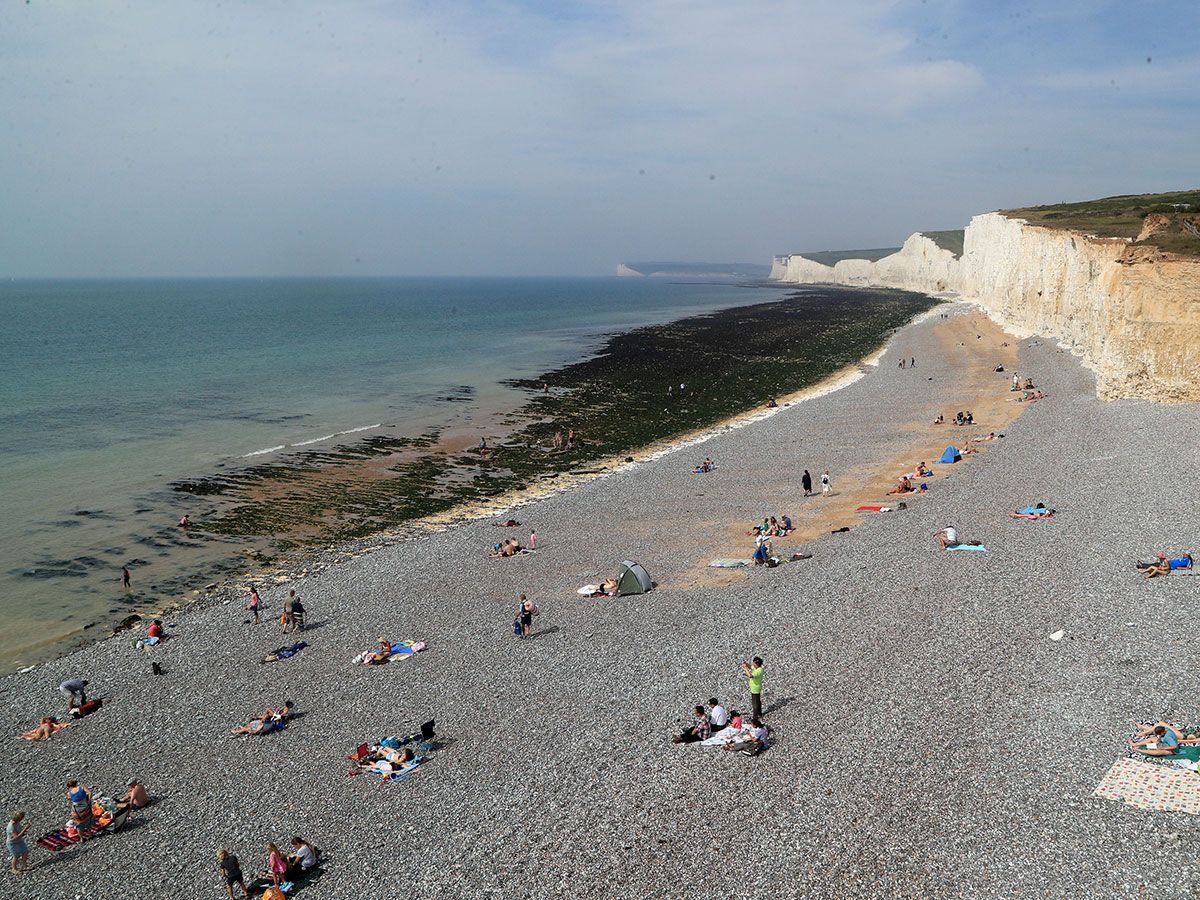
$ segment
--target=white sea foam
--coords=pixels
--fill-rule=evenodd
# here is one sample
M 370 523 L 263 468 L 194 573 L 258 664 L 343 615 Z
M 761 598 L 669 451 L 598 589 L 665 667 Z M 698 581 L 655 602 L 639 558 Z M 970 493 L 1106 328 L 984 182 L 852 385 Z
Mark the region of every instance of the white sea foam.
M 249 458 L 272 453 L 284 449 L 287 445 L 278 445 L 278 446 L 266 448 L 251 452 L 243 455 L 242 458 Z
M 382 427 L 382 423 L 374 423 L 376 424 L 361 426 L 333 433 L 328 435 L 291 444 L 292 447 L 300 447 L 322 442 L 341 436 L 378 428 Z

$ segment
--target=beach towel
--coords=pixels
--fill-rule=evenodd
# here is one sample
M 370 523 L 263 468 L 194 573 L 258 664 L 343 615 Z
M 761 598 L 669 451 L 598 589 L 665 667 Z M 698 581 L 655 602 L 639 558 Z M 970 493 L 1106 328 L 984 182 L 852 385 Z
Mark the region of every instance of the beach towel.
M 987 552 L 987 548 L 980 544 L 959 543 L 959 544 L 949 546 L 945 549 L 949 551 L 972 551 Z
M 734 729 L 730 726 L 723 729 L 705 740 L 698 742 L 699 746 L 720 748 L 726 744 L 747 740 L 750 736 L 753 729 L 748 723 L 739 729 Z
M 40 740 L 37 736 L 39 726 L 17 736 L 17 738 L 31 741 Z M 62 722 L 52 724 L 52 733 L 55 734 L 68 727 L 70 723 Z
M 892 511 L 893 507 L 882 505 L 863 505 L 856 508 L 859 511 L 866 511 L 883 512 Z
M 64 828 L 49 832 L 36 840 L 37 845 L 51 852 L 57 852 L 74 845 L 81 841 L 95 837 L 105 831 L 105 826 L 101 826 L 98 822 L 93 822 L 76 831 L 76 836 L 72 837 L 68 834 L 68 830 Z
M 709 567 L 730 569 L 746 567 L 752 564 L 752 559 L 723 559 L 714 559 L 709 563 Z
M 599 585 L 587 584 L 577 590 L 577 594 L 585 596 L 591 596 L 601 589 Z
M 265 663 L 289 658 L 307 647 L 307 643 L 302 640 L 290 646 L 279 648 L 263 657 L 261 662 Z
M 1119 801 L 1138 809 L 1160 811 L 1182 812 L 1195 815 L 1200 814 L 1200 780 L 1194 773 L 1130 758 L 1116 760 L 1107 771 L 1092 795 L 1105 799 Z

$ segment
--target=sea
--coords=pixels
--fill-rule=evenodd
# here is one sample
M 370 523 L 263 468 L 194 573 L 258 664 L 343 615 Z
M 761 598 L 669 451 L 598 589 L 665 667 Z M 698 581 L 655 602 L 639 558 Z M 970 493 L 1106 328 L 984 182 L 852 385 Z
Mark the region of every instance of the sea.
M 177 601 L 184 589 L 202 587 L 204 565 L 233 549 L 190 536 L 175 527 L 184 498 L 170 483 L 369 437 L 468 427 L 519 405 L 523 395 L 505 384 L 588 356 L 611 333 L 722 308 L 777 299 L 779 287 L 627 278 L 558 279 L 378 278 L 368 279 L 41 280 L 0 282 L 0 550 L 0 670 L 34 663 L 71 640 L 103 636 L 119 612 Z M 122 565 L 131 569 L 133 585 L 127 593 L 119 584 Z

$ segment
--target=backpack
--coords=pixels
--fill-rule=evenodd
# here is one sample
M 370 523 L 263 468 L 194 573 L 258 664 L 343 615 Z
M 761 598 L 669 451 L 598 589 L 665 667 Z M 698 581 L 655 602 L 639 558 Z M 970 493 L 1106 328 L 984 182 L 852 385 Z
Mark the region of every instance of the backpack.
M 513 626 L 513 632 L 515 636 L 520 636 L 524 633 L 521 624 L 520 617 L 518 614 L 518 617 L 514 619 Z

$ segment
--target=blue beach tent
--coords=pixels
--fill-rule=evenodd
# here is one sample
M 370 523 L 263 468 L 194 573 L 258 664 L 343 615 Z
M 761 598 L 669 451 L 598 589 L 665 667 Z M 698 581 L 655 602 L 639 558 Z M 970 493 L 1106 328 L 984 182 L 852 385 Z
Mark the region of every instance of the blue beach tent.
M 961 460 L 961 455 L 955 446 L 948 445 L 941 457 L 936 462 L 940 464 L 946 464 L 955 463 Z

